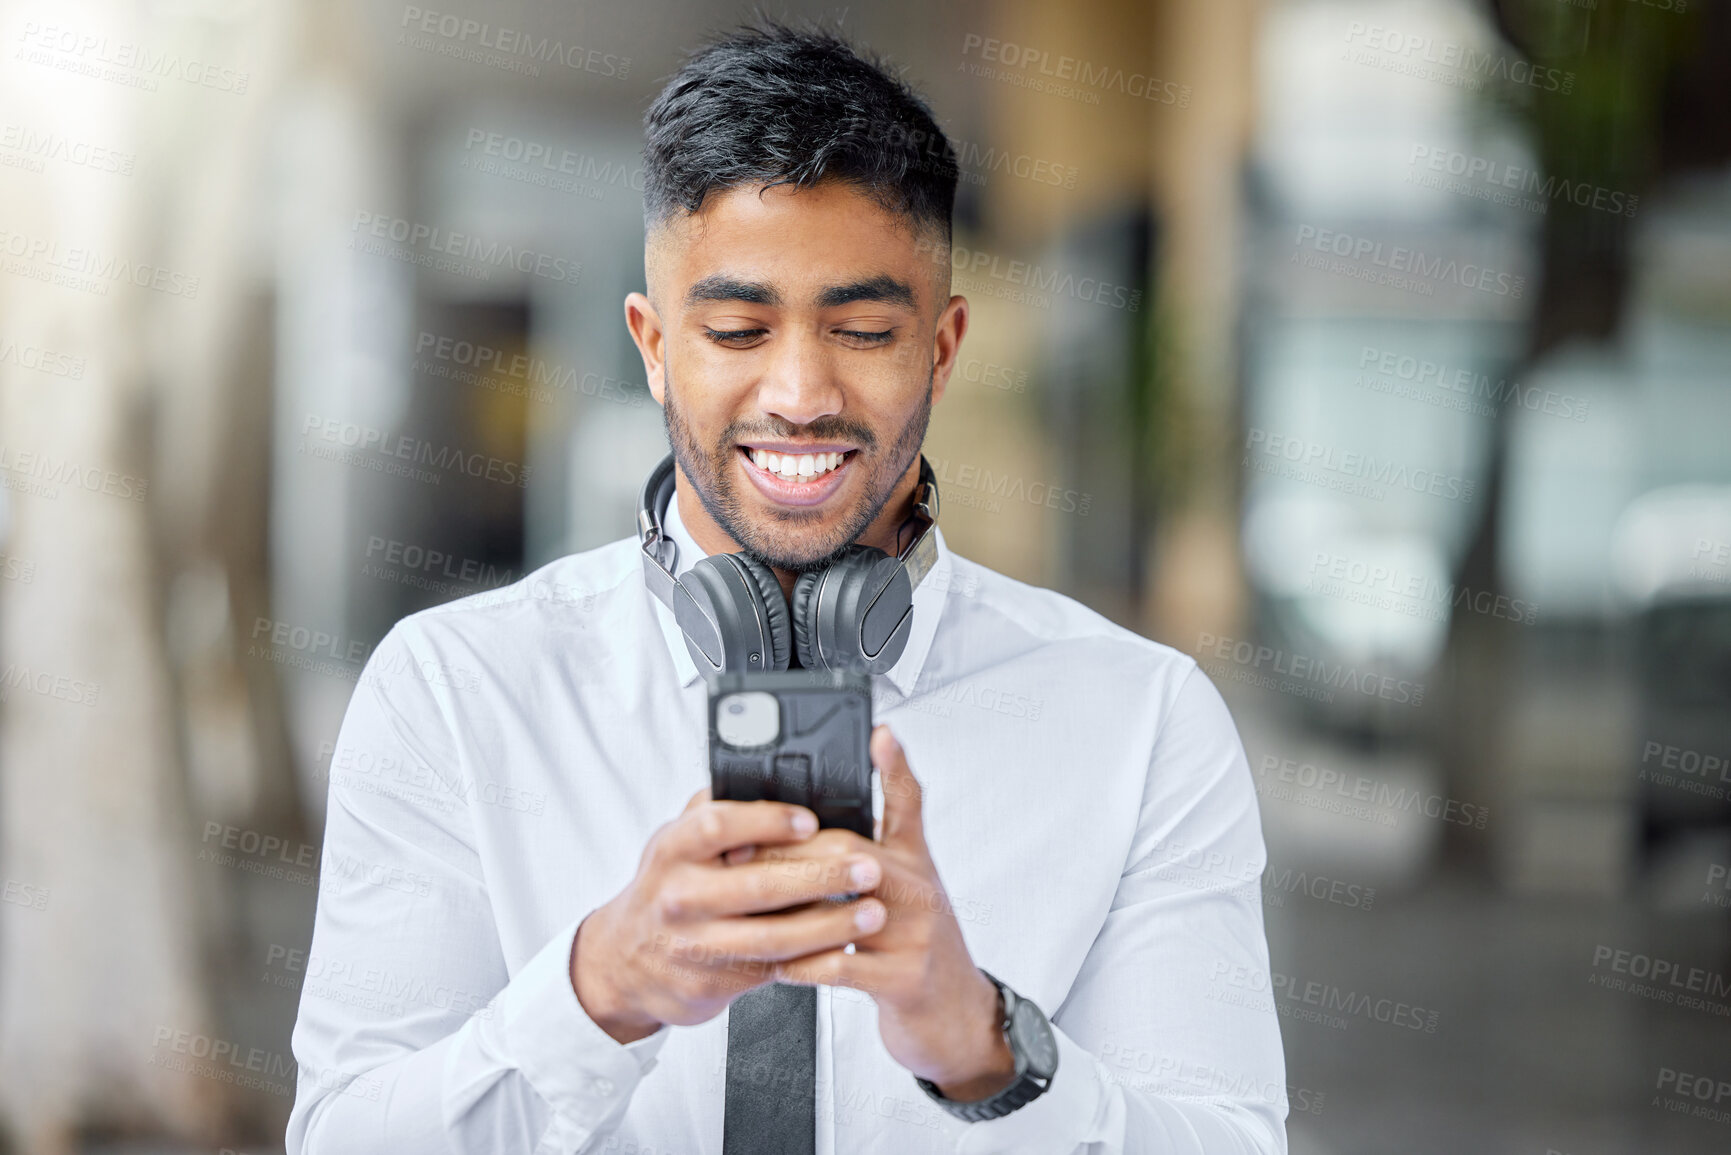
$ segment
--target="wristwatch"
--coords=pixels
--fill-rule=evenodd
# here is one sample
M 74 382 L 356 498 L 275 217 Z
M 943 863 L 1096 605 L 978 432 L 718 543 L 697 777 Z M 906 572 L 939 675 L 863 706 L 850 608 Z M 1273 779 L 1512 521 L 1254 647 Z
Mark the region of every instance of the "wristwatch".
M 924 1092 L 953 1115 L 971 1123 L 1002 1117 L 1036 1099 L 1049 1088 L 1057 1067 L 1058 1053 L 1055 1039 L 1047 1018 L 1036 1004 L 1019 996 L 1010 988 L 983 968 L 978 968 L 999 990 L 1002 1029 L 1015 1061 L 1015 1075 L 1010 1084 L 988 1099 L 976 1101 L 956 1101 L 944 1097 L 934 1083 L 916 1076 L 915 1080 Z

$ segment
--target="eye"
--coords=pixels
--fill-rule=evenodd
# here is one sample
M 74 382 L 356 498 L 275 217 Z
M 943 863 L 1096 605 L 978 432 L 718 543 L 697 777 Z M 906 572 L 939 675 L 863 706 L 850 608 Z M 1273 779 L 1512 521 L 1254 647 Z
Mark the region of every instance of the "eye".
M 718 344 L 725 344 L 746 339 L 768 331 L 762 328 L 722 331 L 718 331 L 705 327 L 704 331 L 707 338 Z
M 894 328 L 878 332 L 857 331 L 843 330 L 839 331 L 842 335 L 866 341 L 872 344 L 882 344 L 894 336 Z

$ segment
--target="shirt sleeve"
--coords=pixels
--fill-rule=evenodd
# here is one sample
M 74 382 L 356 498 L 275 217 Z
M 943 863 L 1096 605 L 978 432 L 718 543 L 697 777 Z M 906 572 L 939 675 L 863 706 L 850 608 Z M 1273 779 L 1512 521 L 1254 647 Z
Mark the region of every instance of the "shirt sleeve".
M 1276 1010 L 1269 997 L 1243 998 L 1245 977 L 1269 974 L 1260 885 L 1266 854 L 1249 766 L 1231 716 L 1213 683 L 1192 663 L 1156 734 L 1135 840 L 1108 914 L 1062 1007 L 1051 1018 L 1060 1058 L 1051 1084 L 1041 1097 L 999 1119 L 969 1124 L 956 1134 L 957 1155 L 1039 1150 L 1084 1155 L 1157 1152 L 1161 1155 L 1287 1155 L 1285 1070 Z
M 474 691 L 409 618 L 392 629 L 365 665 L 333 750 L 317 906 L 292 1045 L 298 1068 L 296 1097 L 286 1130 L 286 1155 L 399 1155 L 403 1152 L 484 1153 L 504 1152 L 571 1153 L 593 1149 L 616 1127 L 640 1079 L 652 1068 L 669 1028 L 624 1046 L 609 1036 L 583 1011 L 569 979 L 569 957 L 581 918 L 568 923 L 512 975 L 503 956 L 476 850 L 471 805 L 477 798 L 447 721 L 454 696 Z

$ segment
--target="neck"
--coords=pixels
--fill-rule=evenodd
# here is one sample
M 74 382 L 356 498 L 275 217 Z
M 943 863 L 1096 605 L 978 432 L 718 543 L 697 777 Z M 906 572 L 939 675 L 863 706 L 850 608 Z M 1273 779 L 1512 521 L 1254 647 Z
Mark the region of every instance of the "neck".
M 920 462 L 918 456 L 897 482 L 891 496 L 877 516 L 855 540 L 857 544 L 872 546 L 892 555 L 896 553 L 898 530 L 910 515 L 919 478 Z M 742 548 L 709 514 L 682 468 L 676 467 L 675 476 L 679 516 L 688 533 L 705 554 L 736 552 Z M 790 596 L 797 574 L 777 567 L 774 571 L 785 595 Z

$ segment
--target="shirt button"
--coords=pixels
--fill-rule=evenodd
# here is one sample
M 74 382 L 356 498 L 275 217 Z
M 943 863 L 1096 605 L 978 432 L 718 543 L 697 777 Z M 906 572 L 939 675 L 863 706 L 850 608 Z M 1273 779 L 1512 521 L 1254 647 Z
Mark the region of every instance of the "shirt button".
M 603 1077 L 599 1077 L 593 1080 L 592 1087 L 597 1093 L 604 1096 L 612 1095 L 615 1089 L 613 1082 Z

